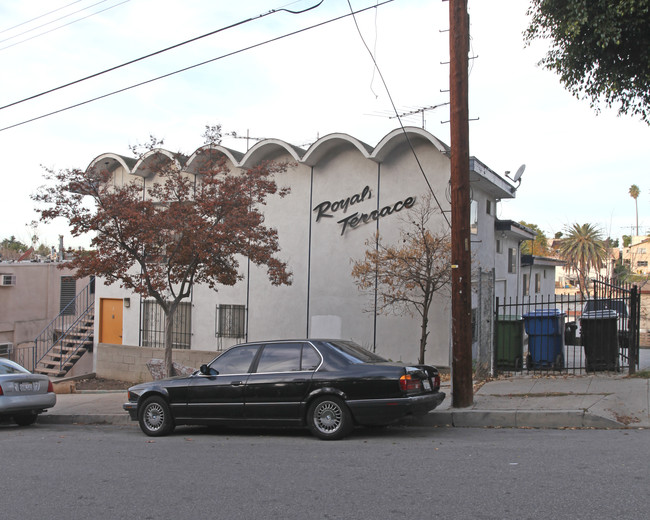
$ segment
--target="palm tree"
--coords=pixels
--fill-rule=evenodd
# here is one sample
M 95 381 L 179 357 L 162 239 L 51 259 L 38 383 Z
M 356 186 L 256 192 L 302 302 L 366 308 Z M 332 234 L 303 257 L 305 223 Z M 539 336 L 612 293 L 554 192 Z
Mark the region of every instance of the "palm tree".
M 638 204 L 637 199 L 640 194 L 640 190 L 638 186 L 634 183 L 629 189 L 629 193 L 631 197 L 635 200 L 636 224 L 636 236 L 640 235 L 639 234 L 638 229 Z
M 567 263 L 568 270 L 577 272 L 581 294 L 584 296 L 589 294 L 589 289 L 587 283 L 588 275 L 591 269 L 599 269 L 603 267 L 606 257 L 606 249 L 602 238 L 602 234 L 601 230 L 590 224 L 586 224 L 580 225 L 576 223 L 565 229 L 565 236 L 560 243 L 559 254 Z

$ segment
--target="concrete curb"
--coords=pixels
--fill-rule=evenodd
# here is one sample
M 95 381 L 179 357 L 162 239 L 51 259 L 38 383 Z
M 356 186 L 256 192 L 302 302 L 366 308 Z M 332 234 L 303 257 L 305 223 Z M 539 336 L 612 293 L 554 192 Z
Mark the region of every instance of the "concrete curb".
M 70 415 L 64 414 L 41 414 L 38 418 L 37 423 L 44 424 L 74 424 L 97 425 L 126 425 L 130 424 L 137 425 L 137 422 L 131 421 L 129 416 L 125 411 L 124 415 L 106 414 L 74 414 Z
M 634 425 L 628 426 L 610 419 L 589 413 L 583 410 L 547 411 L 528 411 L 506 410 L 487 411 L 479 410 L 448 410 L 429 413 L 426 417 L 406 419 L 403 423 L 413 427 L 449 427 L 472 428 L 534 428 L 547 429 L 580 428 L 613 429 L 635 428 Z M 45 424 L 115 425 L 132 425 L 137 426 L 137 422 L 131 420 L 128 414 L 43 414 L 39 416 L 38 423 Z
M 559 410 L 555 411 L 535 410 L 497 410 L 491 411 L 471 410 L 447 410 L 430 412 L 426 417 L 410 419 L 409 424 L 413 426 L 426 427 L 438 427 L 443 426 L 477 428 L 539 428 L 550 429 L 573 428 L 588 428 L 609 429 L 628 428 L 623 424 L 604 417 L 592 414 L 584 410 Z

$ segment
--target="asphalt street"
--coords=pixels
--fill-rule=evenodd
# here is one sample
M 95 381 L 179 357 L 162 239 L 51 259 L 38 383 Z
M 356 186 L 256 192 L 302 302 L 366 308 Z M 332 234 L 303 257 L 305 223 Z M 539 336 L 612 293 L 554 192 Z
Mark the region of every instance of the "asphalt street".
M 2 520 L 20 520 L 28 518 L 79 519 L 180 519 L 355 519 L 400 518 L 423 519 L 544 519 L 645 518 L 650 507 L 647 484 L 650 479 L 650 430 L 556 430 L 393 427 L 361 430 L 339 442 L 321 442 L 302 430 L 254 431 L 210 430 L 203 428 L 180 428 L 168 438 L 150 439 L 133 426 L 79 426 L 40 424 L 32 428 L 0 427 L 0 449 L 3 471 Z

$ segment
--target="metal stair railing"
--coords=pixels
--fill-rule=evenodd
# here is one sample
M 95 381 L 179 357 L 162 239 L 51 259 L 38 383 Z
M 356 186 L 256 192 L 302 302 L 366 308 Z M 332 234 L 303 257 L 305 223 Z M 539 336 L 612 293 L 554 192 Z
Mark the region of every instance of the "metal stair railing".
M 80 324 L 87 320 L 94 319 L 95 278 L 91 277 L 89 282 L 65 307 L 41 332 L 34 341 L 34 346 L 32 358 L 32 366 L 25 367 L 32 371 L 37 369 L 39 362 L 57 346 L 61 346 L 61 356 L 60 365 L 61 369 L 69 360 L 93 334 L 92 326 L 73 353 L 67 356 L 64 352 L 64 346 L 66 342 L 70 342 L 72 334 L 76 333 Z

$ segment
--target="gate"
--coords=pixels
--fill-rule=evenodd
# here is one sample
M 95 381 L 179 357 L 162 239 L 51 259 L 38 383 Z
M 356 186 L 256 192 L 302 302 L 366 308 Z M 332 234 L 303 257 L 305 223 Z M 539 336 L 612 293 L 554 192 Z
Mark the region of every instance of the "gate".
M 618 372 L 626 369 L 633 374 L 638 367 L 638 359 L 640 320 L 640 293 L 637 286 L 617 285 L 606 279 L 598 279 L 593 282 L 593 294 L 586 297 L 579 295 L 556 295 L 549 298 L 526 298 L 503 301 L 496 299 L 496 305 L 492 364 L 495 373 L 515 372 L 560 372 L 576 374 L 590 372 Z

